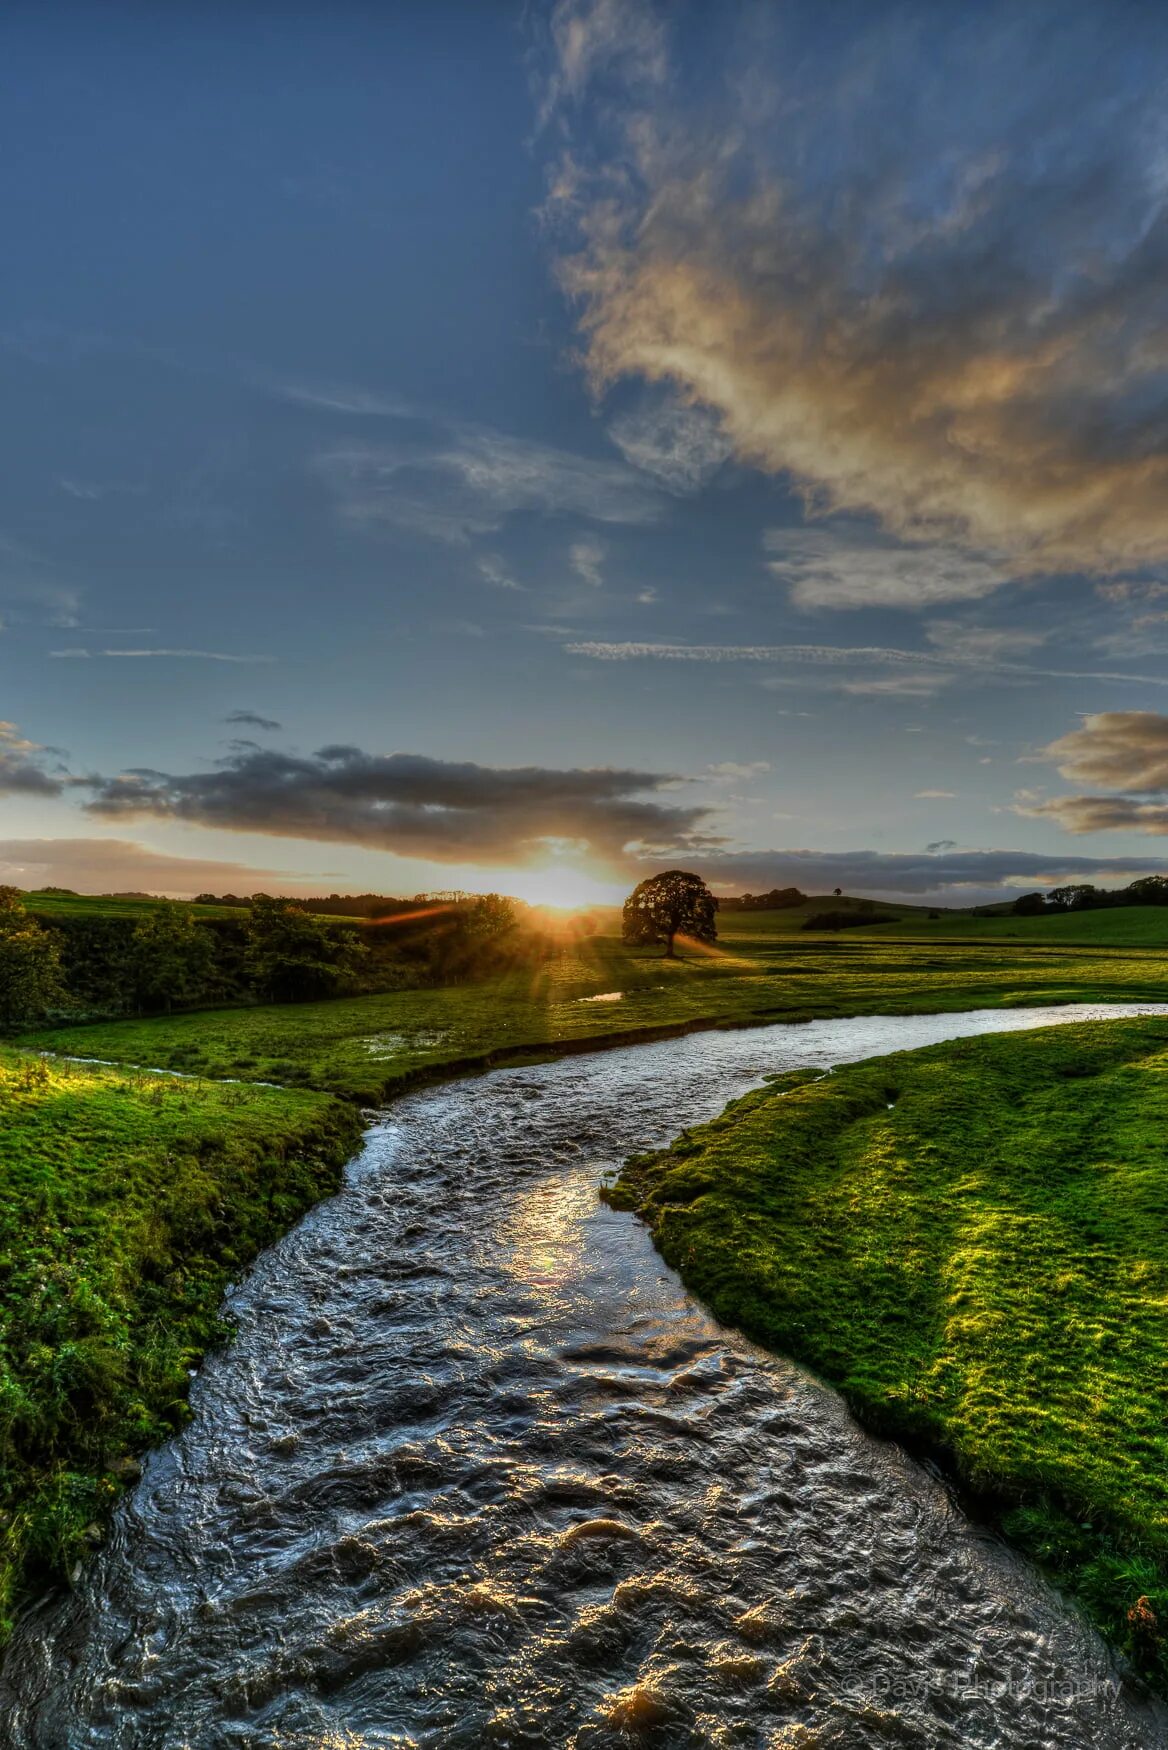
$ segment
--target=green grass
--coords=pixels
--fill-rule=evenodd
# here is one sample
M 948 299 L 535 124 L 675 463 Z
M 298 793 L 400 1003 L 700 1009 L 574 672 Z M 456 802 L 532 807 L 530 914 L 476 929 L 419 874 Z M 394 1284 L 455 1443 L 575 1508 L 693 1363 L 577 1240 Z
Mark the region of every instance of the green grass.
M 0 1203 L 0 1639 L 20 1601 L 67 1574 L 92 1541 L 136 1454 L 170 1434 L 184 1417 L 188 1370 L 224 1332 L 218 1313 L 225 1285 L 339 1180 L 339 1167 L 357 1143 L 360 1125 L 353 1109 L 320 1095 L 208 1084 L 59 1065 L 7 1050 L 0 1052 L 0 1119 L 4 1140 L 4 1195 Z
M 1168 1021 L 1153 1017 L 966 1040 L 850 1066 L 813 1081 L 803 1071 L 733 1104 L 719 1120 L 684 1135 L 669 1150 L 630 1161 L 611 1196 L 644 1215 L 663 1254 L 716 1315 L 836 1383 L 869 1426 L 942 1452 L 965 1483 L 1001 1507 L 1007 1532 L 1082 1601 L 1110 1637 L 1163 1685 L 1168 1675 Z
M 0 1448 L 0 1617 L 33 1587 L 70 1569 L 117 1487 L 124 1460 L 165 1436 L 182 1416 L 188 1365 L 218 1336 L 217 1310 L 224 1283 L 334 1184 L 337 1163 L 356 1140 L 357 1117 L 320 1094 L 375 1105 L 409 1085 L 510 1058 L 591 1047 L 700 1026 L 1077 1001 L 1159 1000 L 1168 997 L 1168 947 L 1155 936 L 1107 940 L 1107 929 L 1130 912 L 1035 920 L 967 920 L 968 938 L 919 939 L 897 926 L 825 937 L 793 931 L 794 913 L 723 914 L 719 946 L 669 963 L 656 951 L 626 950 L 614 935 L 585 938 L 542 967 L 471 984 L 298 1005 L 246 1008 L 45 1029 L 21 1041 L 40 1050 L 117 1060 L 124 1070 L 91 1070 L 0 1051 L 0 1088 L 6 1149 L 5 1199 L 0 1221 Z M 166 1080 L 130 1072 L 132 1064 L 284 1085 L 279 1089 Z M 1030 1544 L 1056 1536 L 1045 1507 Z M 1019 936 L 999 941 L 991 930 L 1017 924 Z M 913 930 L 940 924 L 916 913 Z
M 929 909 L 880 903 L 877 910 L 898 920 L 871 927 L 881 939 L 944 943 L 1010 942 L 1057 947 L 1065 945 L 1105 946 L 1128 945 L 1168 950 L 1168 907 L 1130 907 L 1093 911 L 1053 913 L 1030 917 L 1007 914 L 981 916 L 948 909 L 931 918 Z M 725 942 L 795 935 L 813 914 L 834 909 L 855 910 L 856 901 L 828 896 L 788 910 L 769 912 L 720 912 L 718 919 L 719 938 Z
M 63 916 L 110 916 L 144 918 L 177 906 L 197 917 L 241 917 L 247 915 L 235 907 L 170 900 L 151 896 L 75 895 L 29 891 L 22 894 L 22 901 L 28 911 L 50 920 Z
M 795 934 L 768 927 L 777 914 L 730 915 L 716 950 L 665 962 L 658 951 L 628 951 L 613 937 L 597 937 L 562 952 L 549 966 L 469 984 L 307 1004 L 203 1012 L 170 1017 L 55 1027 L 27 1036 L 40 1049 L 182 1070 L 212 1077 L 236 1076 L 332 1091 L 364 1103 L 376 1103 L 416 1078 L 482 1064 L 528 1048 L 538 1053 L 701 1025 L 756 1023 L 871 1012 L 903 1013 L 1069 1001 L 1161 1000 L 1168 997 L 1168 952 L 1150 948 L 1092 947 L 1063 942 L 907 943 L 874 930 L 829 937 Z M 618 1000 L 591 1002 L 585 998 L 613 993 Z

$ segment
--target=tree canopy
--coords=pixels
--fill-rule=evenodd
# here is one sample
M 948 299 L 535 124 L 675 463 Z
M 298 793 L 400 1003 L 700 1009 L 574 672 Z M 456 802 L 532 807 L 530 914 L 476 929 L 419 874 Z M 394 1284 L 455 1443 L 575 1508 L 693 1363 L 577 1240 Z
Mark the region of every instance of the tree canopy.
M 27 913 L 15 888 L 3 885 L 0 889 L 0 1025 L 7 1027 L 39 1020 L 61 995 L 60 954 L 55 938 Z
M 674 938 L 679 934 L 709 944 L 716 940 L 716 900 L 700 877 L 684 870 L 670 870 L 646 879 L 640 883 L 626 901 L 623 910 L 623 940 L 630 945 L 665 942 L 665 957 L 674 958 Z

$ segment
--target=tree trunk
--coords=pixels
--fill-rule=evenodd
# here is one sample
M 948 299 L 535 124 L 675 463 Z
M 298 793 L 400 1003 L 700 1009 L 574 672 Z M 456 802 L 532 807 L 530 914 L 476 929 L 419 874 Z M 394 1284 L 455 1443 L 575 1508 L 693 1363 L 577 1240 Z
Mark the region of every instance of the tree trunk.
M 666 937 L 665 958 L 676 958 L 674 951 L 674 931 L 669 931 Z

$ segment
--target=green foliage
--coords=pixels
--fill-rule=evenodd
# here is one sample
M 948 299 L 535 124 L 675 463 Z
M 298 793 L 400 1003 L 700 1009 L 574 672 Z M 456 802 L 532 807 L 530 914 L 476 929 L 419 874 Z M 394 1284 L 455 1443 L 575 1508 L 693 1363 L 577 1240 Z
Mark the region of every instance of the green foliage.
M 666 957 L 673 958 L 675 937 L 679 934 L 701 943 L 713 943 L 717 937 L 716 920 L 717 903 L 700 877 L 686 871 L 671 870 L 642 881 L 625 902 L 622 918 L 623 941 L 632 946 L 664 941 Z
M 662 1252 L 718 1316 L 823 1374 L 882 1433 L 915 1437 L 947 1455 L 965 1480 L 1007 1506 L 1006 1530 L 1078 1597 L 1117 1644 L 1161 1682 L 1168 1681 L 1168 1319 L 1168 1026 L 1162 1017 L 962 1041 L 843 1068 L 814 1083 L 781 1082 L 749 1096 L 663 1154 L 640 1157 L 625 1168 L 616 1195 L 647 1218 Z
M 354 935 L 312 917 L 294 902 L 261 894 L 254 896 L 249 914 L 246 964 L 252 983 L 261 996 L 277 1001 L 296 1002 L 335 994 L 353 984 L 364 951 Z
M 174 1006 L 185 1007 L 206 998 L 213 986 L 215 956 L 211 934 L 195 921 L 188 909 L 170 906 L 140 921 L 134 928 L 130 962 L 130 977 L 139 1009 L 162 1009 L 169 1013 Z
M 0 887 L 0 1027 L 8 1028 L 41 1020 L 61 995 L 60 953 L 55 940 L 25 910 L 18 891 L 11 887 Z
M 581 1048 L 591 1041 L 656 1036 L 704 1025 L 737 1025 L 867 1013 L 912 1013 L 1057 1002 L 1164 1000 L 1168 997 L 1168 953 L 1157 948 L 1091 949 L 1073 939 L 1062 947 L 1000 941 L 991 927 L 1018 921 L 985 918 L 988 941 L 907 942 L 876 931 L 818 938 L 801 933 L 796 911 L 723 917 L 720 943 L 712 953 L 671 960 L 603 935 L 566 941 L 544 958 L 462 984 L 283 1006 L 208 1011 L 140 1021 L 103 1021 L 36 1032 L 28 1041 L 45 1049 L 217 1076 L 237 1076 L 317 1087 L 372 1105 L 415 1078 L 497 1061 L 501 1053 Z M 1035 931 L 1074 929 L 1136 913 L 1107 913 L 1021 921 Z M 1168 911 L 1150 914 L 1168 926 Z
M 3 1196 L 0 1200 L 0 1639 L 17 1604 L 32 1592 L 65 1576 L 85 1551 L 136 1454 L 174 1431 L 184 1415 L 188 1370 L 222 1333 L 218 1309 L 226 1283 L 336 1182 L 338 1167 L 355 1144 L 360 1126 L 352 1110 L 320 1096 L 254 1088 L 220 1087 L 64 1065 L 9 1051 L 0 1053 L 0 1122 L 4 1137 Z

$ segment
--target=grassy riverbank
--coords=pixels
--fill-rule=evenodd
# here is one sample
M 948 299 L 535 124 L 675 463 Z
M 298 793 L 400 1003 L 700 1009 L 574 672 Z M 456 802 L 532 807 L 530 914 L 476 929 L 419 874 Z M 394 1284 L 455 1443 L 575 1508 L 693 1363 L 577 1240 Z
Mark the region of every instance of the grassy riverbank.
M 567 1049 L 704 1025 L 756 1024 L 862 1013 L 903 1013 L 1058 1002 L 1163 1000 L 1168 994 L 1168 946 L 1100 946 L 1043 935 L 1037 926 L 1064 920 L 1020 920 L 1030 939 L 1018 942 L 873 940 L 879 931 L 853 932 L 845 938 L 795 934 L 775 924 L 788 914 L 728 914 L 717 947 L 667 962 L 658 951 L 627 950 L 616 937 L 600 936 L 564 947 L 555 960 L 532 970 L 450 987 L 293 1005 L 273 1005 L 51 1028 L 26 1036 L 36 1048 L 220 1077 L 235 1076 L 331 1091 L 362 1103 L 375 1104 L 417 1079 L 486 1064 L 516 1053 Z M 1168 909 L 1153 915 L 1168 930 Z
M 65 1576 L 99 1534 L 104 1515 L 139 1454 L 171 1433 L 184 1417 L 188 1370 L 222 1333 L 218 1310 L 226 1284 L 339 1180 L 339 1168 L 359 1139 L 358 1115 L 338 1102 L 312 1093 L 218 1086 L 58 1064 L 6 1050 L 0 1053 L 0 1110 L 5 1164 L 0 1220 L 0 1640 L 21 1600 Z
M 967 1484 L 1003 1507 L 1005 1531 L 1082 1601 L 1109 1636 L 1162 1684 L 1168 1675 L 1168 1023 L 1163 1017 L 966 1040 L 841 1068 L 822 1081 L 788 1077 L 734 1104 L 722 1118 L 627 1166 L 612 1196 L 647 1219 L 661 1251 L 716 1315 L 837 1383 L 868 1425 L 943 1452 Z
M 1071 1001 L 1163 1000 L 1168 994 L 1168 953 L 1154 936 L 1168 921 L 1161 909 L 1134 943 L 1065 941 L 1060 919 L 1019 920 L 1024 941 L 922 941 L 858 932 L 846 939 L 791 933 L 786 914 L 727 914 L 718 947 L 671 962 L 603 935 L 570 943 L 538 969 L 455 986 L 313 1003 L 245 1008 L 54 1028 L 25 1036 L 24 1047 L 117 1061 L 120 1071 L 44 1062 L 32 1053 L 0 1052 L 0 1104 L 7 1154 L 0 1246 L 0 1456 L 5 1472 L 0 1509 L 0 1617 L 33 1586 L 71 1569 L 132 1457 L 165 1436 L 182 1416 L 188 1365 L 218 1336 L 217 1309 L 224 1283 L 336 1182 L 337 1166 L 357 1139 L 356 1105 L 380 1103 L 411 1083 L 518 1057 L 582 1049 L 701 1026 L 750 1024 L 862 1013 L 905 1013 Z M 243 1087 L 136 1074 L 132 1065 L 166 1068 L 201 1078 L 242 1077 Z

